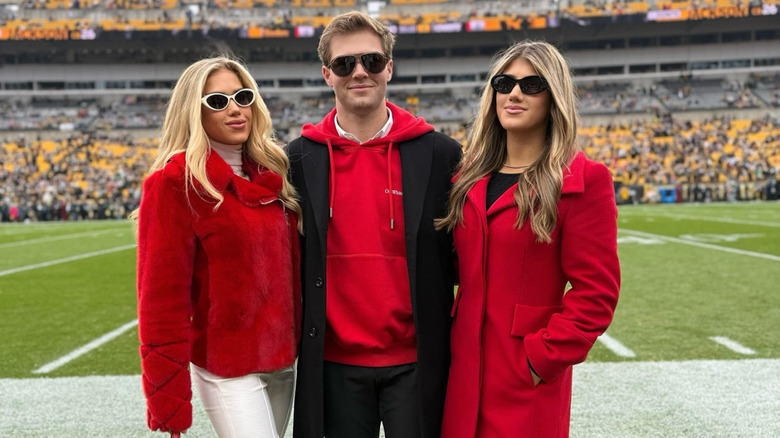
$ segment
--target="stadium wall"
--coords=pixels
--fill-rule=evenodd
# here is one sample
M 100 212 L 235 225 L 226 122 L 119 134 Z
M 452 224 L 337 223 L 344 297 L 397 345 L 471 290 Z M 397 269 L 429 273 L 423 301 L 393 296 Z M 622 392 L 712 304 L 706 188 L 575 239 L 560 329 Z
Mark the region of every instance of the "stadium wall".
M 661 79 L 678 77 L 681 73 L 692 73 L 699 77 L 743 78 L 748 73 L 780 73 L 780 61 L 777 65 L 757 66 L 759 59 L 780 59 L 780 45 L 775 41 L 755 41 L 757 42 L 663 48 L 596 50 L 573 51 L 566 53 L 573 71 L 613 68 L 620 69 L 619 73 L 595 75 L 584 74 L 574 75 L 578 82 L 630 81 L 642 85 Z M 30 64 L 6 65 L 0 68 L 0 97 L 27 97 L 56 94 L 94 95 L 131 93 L 142 94 L 165 94 L 187 64 L 160 63 L 144 64 L 123 63 L 98 65 L 78 64 Z M 397 59 L 391 89 L 453 89 L 481 86 L 492 56 L 472 56 L 429 59 Z M 302 62 L 281 62 L 249 63 L 249 68 L 265 94 L 303 94 L 329 91 L 321 76 L 321 64 L 317 61 Z M 737 61 L 748 63 L 746 67 L 693 70 L 689 67 L 697 63 L 714 62 L 723 65 L 731 62 L 738 66 Z M 632 64 L 654 65 L 654 72 L 630 73 Z M 663 65 L 679 65 L 681 68 L 661 71 Z

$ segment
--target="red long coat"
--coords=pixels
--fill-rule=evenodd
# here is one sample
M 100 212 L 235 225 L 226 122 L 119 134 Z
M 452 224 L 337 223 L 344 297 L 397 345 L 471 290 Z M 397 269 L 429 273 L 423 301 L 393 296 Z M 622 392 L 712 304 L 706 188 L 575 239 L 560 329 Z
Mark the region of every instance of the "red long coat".
M 192 414 L 189 362 L 220 376 L 233 377 L 282 369 L 294 363 L 300 338 L 300 250 L 295 215 L 284 208 L 278 197 L 283 178 L 267 170 L 258 173 L 257 165 L 244 161 L 244 169 L 250 177 L 249 181 L 235 175 L 229 165 L 213 152 L 206 161 L 209 181 L 225 196 L 222 205 L 214 212 L 215 201 L 199 195 L 191 188 L 185 193 L 184 154 L 180 153 L 146 180 L 140 209 L 137 282 L 140 348 L 144 392 L 147 398 L 147 422 L 152 430 L 183 431 L 190 427 Z
M 451 335 L 452 360 L 446 397 L 442 438 L 568 437 L 569 427 L 572 366 L 583 361 L 599 335 L 604 332 L 611 321 L 618 297 L 620 276 L 617 248 L 617 212 L 611 175 L 605 166 L 589 160 L 580 152 L 565 172 L 556 226 L 550 244 L 537 242 L 527 221 L 519 231 L 514 225 L 518 213 L 513 198 L 514 186 L 500 197 L 486 213 L 486 176 L 469 191 L 464 208 L 464 222 L 454 230 L 454 243 L 459 259 L 460 285 L 453 311 L 454 320 Z M 527 361 L 544 381 L 535 388 Z M 565 293 L 567 282 L 572 288 Z

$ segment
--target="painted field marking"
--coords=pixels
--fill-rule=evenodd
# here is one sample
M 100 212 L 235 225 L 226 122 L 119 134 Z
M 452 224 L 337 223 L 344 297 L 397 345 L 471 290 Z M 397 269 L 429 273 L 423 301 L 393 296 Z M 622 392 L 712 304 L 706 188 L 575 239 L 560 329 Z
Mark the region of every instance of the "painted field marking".
M 670 242 L 710 249 L 742 255 L 766 259 L 774 261 L 780 261 L 780 256 L 738 249 L 710 244 L 688 240 L 667 236 L 620 228 L 618 232 L 649 238 L 654 238 Z
M 137 245 L 135 244 L 130 244 L 99 251 L 92 252 L 69 257 L 36 264 L 19 267 L 6 270 L 0 272 L 0 277 L 16 273 L 50 266 L 68 262 L 121 251 L 133 248 Z
M 775 228 L 780 227 L 780 223 L 776 222 L 770 222 L 753 220 L 737 219 L 725 217 L 721 217 L 699 216 L 682 214 L 668 213 L 657 213 L 646 210 L 640 213 L 643 216 L 660 216 L 675 219 L 679 219 L 703 221 L 707 221 L 727 223 L 771 227 Z M 638 211 L 636 215 L 640 215 Z
M 57 231 L 62 230 L 70 226 L 70 229 L 78 231 L 95 231 L 107 229 L 114 229 L 123 223 L 119 221 L 101 220 L 94 220 L 92 224 L 80 221 L 76 222 L 66 222 L 48 221 L 24 223 L 25 224 L 15 223 L 0 223 L 0 235 L 16 235 L 25 232 L 33 232 L 37 233 L 45 231 Z M 78 227 L 77 223 L 85 226 Z M 94 225 L 88 227 L 87 225 Z
M 718 234 L 708 233 L 699 233 L 697 234 L 686 234 L 678 235 L 681 239 L 706 243 L 736 242 L 743 239 L 756 239 L 765 237 L 765 234 L 755 233 Z
M 607 348 L 615 354 L 621 357 L 630 358 L 636 357 L 636 354 L 630 349 L 617 340 L 613 338 L 606 333 L 604 333 L 598 337 L 598 341 L 602 342 L 606 348 Z
M 35 374 L 43 374 L 48 373 L 93 350 L 114 339 L 134 327 L 138 325 L 138 320 L 136 319 L 123 325 L 118 328 L 95 339 L 60 358 L 32 371 Z
M 118 228 L 116 229 L 109 229 L 98 231 L 93 231 L 78 233 L 44 237 L 33 239 L 10 242 L 0 244 L 0 248 L 4 248 L 38 243 L 48 242 L 83 237 L 90 237 L 113 232 L 122 231 L 124 230 Z
M 747 355 L 752 355 L 756 354 L 756 351 L 742 345 L 737 342 L 726 337 L 720 336 L 710 336 L 709 339 L 737 353 Z
M 617 244 L 631 244 L 650 245 L 663 244 L 664 242 L 660 240 L 653 238 L 647 238 L 632 236 L 627 236 L 623 237 L 619 237 L 617 240 Z

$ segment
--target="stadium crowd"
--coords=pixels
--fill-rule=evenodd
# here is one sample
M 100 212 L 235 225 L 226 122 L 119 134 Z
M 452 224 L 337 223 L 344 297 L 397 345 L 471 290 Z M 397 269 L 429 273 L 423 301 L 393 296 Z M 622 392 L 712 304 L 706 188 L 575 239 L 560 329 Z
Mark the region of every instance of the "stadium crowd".
M 697 202 L 772 199 L 780 199 L 780 115 L 768 113 L 764 117 L 753 120 L 722 116 L 701 121 L 684 121 L 665 116 L 619 124 L 583 126 L 580 131 L 580 145 L 587 155 L 608 165 L 613 173 L 619 202 L 670 202 L 662 190 L 673 189 L 673 202 Z M 13 140 L 13 131 L 6 131 L 5 139 L 0 140 L 0 221 L 73 220 L 123 218 L 138 205 L 141 184 L 156 146 L 156 140 L 139 140 L 130 135 L 101 135 L 75 132 L 62 140 L 29 140 L 22 136 Z M 438 128 L 463 144 L 467 119 L 458 124 L 444 123 Z M 407 99 L 407 107 L 424 117 L 430 109 Z M 285 114 L 284 100 L 270 100 L 271 113 Z M 307 102 L 314 109 L 327 106 L 327 102 Z M 287 140 L 281 131 L 278 140 L 282 144 Z M 299 114 L 296 109 L 288 107 L 286 113 Z M 312 110 L 308 117 L 316 118 L 317 110 Z
M 128 136 L 121 138 L 98 137 L 87 133 L 77 133 L 58 141 L 37 140 L 31 141 L 22 136 L 15 140 L 0 140 L 0 222 L 102 219 L 124 219 L 139 203 L 141 192 L 141 183 L 151 163 L 150 158 L 154 148 L 154 141 L 138 141 Z
M 0 4 L 0 25 L 13 29 L 57 28 L 71 30 L 90 29 L 95 32 L 118 30 L 171 31 L 221 29 L 245 29 L 249 27 L 272 29 L 288 29 L 298 26 L 324 27 L 332 16 L 353 8 L 366 6 L 367 0 L 95 0 L 2 0 Z M 380 18 L 386 24 L 396 26 L 425 26 L 432 24 L 461 24 L 476 20 L 486 20 L 501 23 L 495 30 L 522 22 L 523 27 L 554 27 L 562 19 L 580 22 L 600 17 L 615 18 L 630 15 L 645 15 L 653 11 L 679 11 L 681 19 L 696 20 L 720 15 L 719 11 L 739 9 L 746 14 L 761 13 L 764 7 L 775 8 L 775 0 L 703 0 L 661 1 L 548 0 L 544 1 L 467 0 L 390 0 L 384 3 Z M 440 8 L 446 2 L 445 12 L 431 12 L 431 5 Z M 38 12 L 44 12 L 49 15 L 43 18 Z
M 649 122 L 635 122 L 618 125 L 590 126 L 582 129 L 580 133 L 581 144 L 587 155 L 608 165 L 612 171 L 620 202 L 658 202 L 662 200 L 660 189 L 672 189 L 673 202 L 694 201 L 698 202 L 752 200 L 772 200 L 780 198 L 780 118 L 775 114 L 768 114 L 763 118 L 751 120 L 723 116 L 700 121 L 679 121 L 665 116 Z

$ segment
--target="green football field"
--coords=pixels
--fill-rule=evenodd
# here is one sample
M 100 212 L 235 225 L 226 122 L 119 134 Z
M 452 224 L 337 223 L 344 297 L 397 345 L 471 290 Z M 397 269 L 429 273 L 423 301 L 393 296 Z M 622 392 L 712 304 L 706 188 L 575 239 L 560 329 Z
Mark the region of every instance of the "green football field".
M 762 203 L 625 206 L 619 208 L 619 245 L 622 275 L 621 296 L 612 326 L 594 347 L 586 363 L 576 367 L 571 437 L 780 436 L 780 279 L 780 202 Z M 0 229 L 0 436 L 88 436 L 99 430 L 103 436 L 156 436 L 146 432 L 140 387 L 135 298 L 135 249 L 132 225 L 124 221 L 68 223 L 3 224 Z M 188 436 L 213 436 L 203 413 L 196 408 L 196 421 Z

